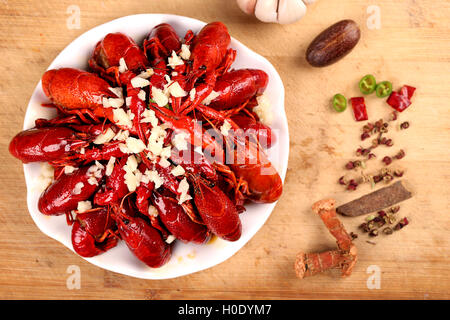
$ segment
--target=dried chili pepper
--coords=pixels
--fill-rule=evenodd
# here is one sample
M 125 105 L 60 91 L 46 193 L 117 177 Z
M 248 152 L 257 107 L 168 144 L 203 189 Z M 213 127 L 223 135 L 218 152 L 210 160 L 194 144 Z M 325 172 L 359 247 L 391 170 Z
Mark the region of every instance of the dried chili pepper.
M 363 121 L 368 120 L 367 110 L 366 108 L 365 101 L 363 97 L 355 97 L 350 99 L 356 121 Z

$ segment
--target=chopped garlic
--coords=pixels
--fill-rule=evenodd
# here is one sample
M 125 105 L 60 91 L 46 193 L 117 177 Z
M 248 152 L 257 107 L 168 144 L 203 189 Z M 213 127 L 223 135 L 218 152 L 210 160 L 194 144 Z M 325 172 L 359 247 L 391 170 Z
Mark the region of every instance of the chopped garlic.
M 182 44 L 181 48 L 180 57 L 185 60 L 189 60 L 191 54 L 189 45 L 183 44 Z
M 151 217 L 157 217 L 159 213 L 158 212 L 156 208 L 157 207 L 155 207 L 152 205 L 150 205 L 148 209 L 148 212 Z
M 51 165 L 46 162 L 42 162 L 44 163 L 41 163 L 41 173 L 37 180 L 38 184 L 38 188 L 41 190 L 44 190 L 53 182 L 54 178 L 54 169 Z
M 156 116 L 154 111 L 149 109 L 146 109 L 141 115 L 141 123 L 151 123 L 152 127 L 156 127 L 158 124 L 158 120 Z
M 219 93 L 213 90 L 202 102 L 202 104 L 207 105 L 209 105 L 211 102 L 212 101 L 219 96 Z
M 140 90 L 138 94 L 139 95 L 137 95 L 140 100 L 145 101 L 146 99 L 146 92 L 144 90 Z
M 122 166 L 125 172 L 124 179 L 125 177 L 125 184 L 127 185 L 128 189 L 130 192 L 134 192 L 139 185 L 139 181 L 140 181 L 142 177 L 141 173 L 137 174 L 137 170 L 138 164 L 136 158 L 133 155 L 129 156 L 127 160 L 126 165 Z
M 170 95 L 174 97 L 183 97 L 187 95 L 187 92 L 182 89 L 178 82 L 173 82 L 168 88 Z
M 128 137 L 125 142 L 128 150 L 132 153 L 139 153 L 145 150 L 146 148 L 146 147 L 143 141 L 139 139 L 132 137 Z
M 110 176 L 111 175 L 113 171 L 116 158 L 112 156 L 109 160 L 106 166 L 106 173 L 105 171 L 106 176 Z
M 185 172 L 184 168 L 179 165 L 177 166 L 171 170 L 172 175 L 177 176 L 184 175 L 185 173 Z
M 92 207 L 91 201 L 80 201 L 79 203 L 78 201 L 77 210 L 80 214 L 81 213 L 85 212 L 93 208 Z
M 93 142 L 95 144 L 104 144 L 111 141 L 115 136 L 116 135 L 114 131 L 110 128 L 108 128 L 106 132 L 99 135 L 96 138 Z
M 151 77 L 154 73 L 154 70 L 151 68 L 150 68 L 145 71 L 141 72 L 138 76 L 142 78 L 147 79 Z
M 173 137 L 172 142 L 173 146 L 179 150 L 180 151 L 189 149 L 188 148 L 187 142 L 186 140 L 188 137 L 189 136 L 185 133 L 182 132 L 177 134 Z
M 176 237 L 172 235 L 169 235 L 165 241 L 167 244 L 171 244 L 172 242 L 176 240 Z
M 96 165 L 98 169 L 104 169 L 105 168 L 99 161 L 95 160 L 95 165 Z
M 132 127 L 132 122 L 128 114 L 122 109 L 114 109 L 113 111 L 114 121 L 119 125 L 124 126 L 130 128 Z
M 168 97 L 163 91 L 163 90 L 157 88 L 153 86 L 152 86 L 151 90 L 151 94 L 152 98 L 157 104 L 159 107 L 163 107 L 167 105 L 169 101 L 168 98 Z
M 181 204 L 186 201 L 192 199 L 192 197 L 188 194 L 189 190 L 189 185 L 187 181 L 186 177 L 180 182 L 179 187 L 176 191 L 180 193 L 180 197 L 178 203 Z
M 133 97 L 130 96 L 126 97 L 125 102 L 125 103 L 127 107 L 130 107 L 132 100 L 132 98 Z
M 159 156 L 163 150 L 164 139 L 166 138 L 167 134 L 167 132 L 160 126 L 156 126 L 152 128 L 147 149 L 155 156 Z
M 124 99 L 122 98 L 111 98 L 103 97 L 102 102 L 103 106 L 106 108 L 120 108 L 124 103 Z
M 84 185 L 82 182 L 78 182 L 75 186 L 73 190 L 73 194 L 76 195 L 80 194 Z
M 123 57 L 119 59 L 119 72 L 122 73 L 123 73 L 128 70 L 128 68 L 125 61 Z
M 127 148 L 126 144 L 121 143 L 120 145 L 119 143 L 119 148 L 121 152 L 127 154 L 128 154 L 132 152 Z
M 130 171 L 133 172 L 138 169 L 138 164 L 137 160 L 135 156 L 132 155 L 128 157 L 126 164 L 127 168 L 129 168 Z
M 69 174 L 73 173 L 74 171 L 78 169 L 78 168 L 68 165 L 69 166 L 65 166 L 64 168 L 64 172 L 66 175 Z
M 194 152 L 198 153 L 202 155 L 203 155 L 203 151 L 201 147 L 200 146 L 197 146 L 194 148 Z
M 271 104 L 269 99 L 264 94 L 256 98 L 258 103 L 258 105 L 253 108 L 253 112 L 255 112 L 258 116 L 260 120 L 263 124 L 270 125 L 273 119 L 273 115 L 271 109 Z
M 135 174 L 134 174 L 128 170 L 126 170 L 126 172 L 124 176 L 125 177 L 125 181 L 124 181 L 127 186 L 127 187 L 130 192 L 134 192 L 135 191 L 137 187 L 139 182 Z M 125 170 L 125 165 L 124 168 Z
M 196 93 L 196 89 L 194 88 L 192 88 L 189 93 L 190 100 L 193 101 L 195 99 Z
M 177 55 L 175 51 L 172 51 L 172 56 L 168 58 L 168 66 L 169 66 L 173 69 L 175 69 L 176 66 L 179 66 L 184 64 L 183 60 Z
M 232 127 L 230 123 L 229 123 L 226 119 L 220 129 L 221 133 L 225 136 L 228 136 L 229 131 Z
M 168 146 L 163 148 L 160 154 L 161 157 L 166 158 L 170 158 L 171 156 L 171 146 Z
M 138 76 L 135 77 L 131 79 L 131 83 L 134 88 L 142 88 L 150 85 L 150 82 L 148 80 Z
M 123 89 L 120 87 L 116 87 L 114 88 L 112 87 L 107 88 L 119 98 L 123 98 Z
M 113 139 L 114 140 L 125 141 L 129 136 L 129 131 L 127 130 L 120 130 L 115 136 Z
M 160 164 L 163 168 L 167 168 L 171 166 L 171 163 L 166 159 L 168 158 L 161 158 L 159 162 L 159 166 Z
M 96 178 L 92 176 L 93 177 L 89 177 L 88 179 L 88 183 L 92 185 L 98 185 L 98 182 Z
M 160 176 L 156 170 L 151 170 L 151 171 L 147 169 L 142 177 L 141 181 L 145 183 L 152 182 L 155 184 L 155 189 L 158 189 L 164 183 L 164 179 Z

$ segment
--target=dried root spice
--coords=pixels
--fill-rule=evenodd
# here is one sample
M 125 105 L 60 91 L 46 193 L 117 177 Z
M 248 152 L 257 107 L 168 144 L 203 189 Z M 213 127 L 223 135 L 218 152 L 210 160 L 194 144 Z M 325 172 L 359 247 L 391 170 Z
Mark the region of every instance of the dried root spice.
M 402 181 L 399 181 L 391 185 L 380 189 L 348 203 L 340 206 L 335 210 L 339 213 L 348 216 L 358 216 L 369 213 L 378 211 L 394 205 L 400 202 L 408 199 L 412 197 L 412 193 L 403 186 Z

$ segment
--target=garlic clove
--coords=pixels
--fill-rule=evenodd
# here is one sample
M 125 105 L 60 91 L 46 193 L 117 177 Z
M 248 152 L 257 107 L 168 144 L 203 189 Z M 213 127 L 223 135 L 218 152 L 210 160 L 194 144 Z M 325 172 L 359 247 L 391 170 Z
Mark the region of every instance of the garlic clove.
M 255 16 L 260 20 L 264 22 L 278 22 L 277 18 L 277 14 L 278 0 L 258 0 L 255 7 Z
M 236 0 L 238 5 L 243 12 L 250 15 L 254 14 L 257 1 L 258 0 Z
M 307 9 L 305 4 L 300 0 L 279 0 L 278 7 L 278 22 L 281 24 L 287 24 L 292 23 L 301 19 L 306 13 Z

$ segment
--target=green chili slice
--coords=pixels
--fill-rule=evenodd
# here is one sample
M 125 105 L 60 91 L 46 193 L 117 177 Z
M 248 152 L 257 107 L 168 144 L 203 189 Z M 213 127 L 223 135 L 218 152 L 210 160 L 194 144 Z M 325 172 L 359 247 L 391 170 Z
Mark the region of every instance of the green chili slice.
M 335 94 L 333 98 L 333 108 L 338 112 L 343 112 L 347 107 L 347 99 L 341 94 Z
M 392 83 L 388 81 L 383 81 L 376 86 L 376 95 L 381 98 L 389 96 L 392 92 Z
M 374 92 L 376 88 L 376 80 L 374 76 L 369 74 L 369 75 L 364 76 L 360 81 L 359 84 L 360 91 L 364 94 L 370 94 Z

